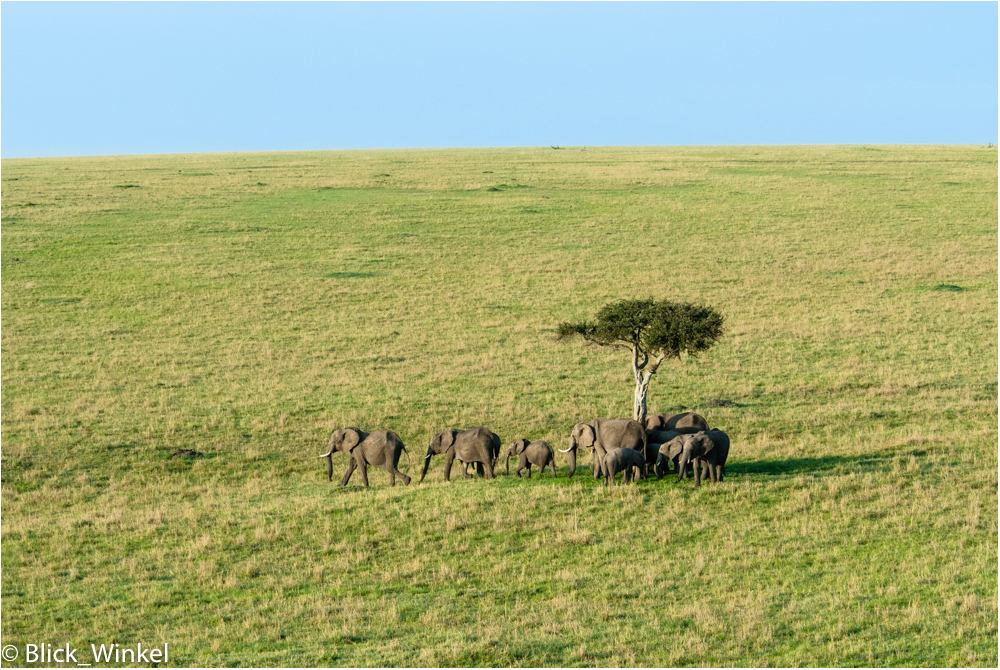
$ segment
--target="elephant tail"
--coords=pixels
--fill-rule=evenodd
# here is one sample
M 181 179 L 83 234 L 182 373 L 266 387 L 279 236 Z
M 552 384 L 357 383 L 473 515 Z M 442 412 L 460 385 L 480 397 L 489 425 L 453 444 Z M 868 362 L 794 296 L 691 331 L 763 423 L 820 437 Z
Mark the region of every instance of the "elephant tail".
M 405 447 L 404 445 L 402 448 L 402 452 L 406 455 L 407 459 L 407 469 L 406 474 L 408 475 L 409 473 L 411 468 L 410 459 L 408 452 Z

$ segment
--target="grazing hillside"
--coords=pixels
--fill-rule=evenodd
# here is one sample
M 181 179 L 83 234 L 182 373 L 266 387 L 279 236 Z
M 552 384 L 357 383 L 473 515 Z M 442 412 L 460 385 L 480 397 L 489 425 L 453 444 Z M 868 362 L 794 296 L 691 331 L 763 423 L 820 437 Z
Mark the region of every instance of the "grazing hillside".
M 171 665 L 342 666 L 627 666 L 729 665 L 993 666 L 997 665 L 997 148 L 925 146 L 772 147 L 407 150 L 3 160 L 2 169 L 2 625 L 4 644 L 71 644 L 87 664 L 91 644 L 168 645 Z M 412 476 L 421 468 L 431 435 L 447 428 L 489 427 L 508 445 L 522 436 L 564 449 L 574 424 L 597 417 L 631 416 L 634 384 L 626 353 L 555 339 L 559 322 L 587 320 L 608 301 L 632 297 L 704 303 L 724 314 L 726 333 L 708 353 L 662 364 L 648 391 L 650 413 L 689 407 L 732 438 L 725 482 L 675 482 L 673 476 L 608 490 L 591 478 L 589 455 L 571 480 L 565 454 L 556 453 L 558 476 L 508 477 L 443 480 L 444 457 L 433 459 L 424 483 L 390 488 L 387 472 L 369 467 L 370 489 L 330 484 L 320 456 L 336 428 L 392 429 L 408 447 L 399 467 Z M 347 466 L 347 455 L 333 458 L 335 484 Z

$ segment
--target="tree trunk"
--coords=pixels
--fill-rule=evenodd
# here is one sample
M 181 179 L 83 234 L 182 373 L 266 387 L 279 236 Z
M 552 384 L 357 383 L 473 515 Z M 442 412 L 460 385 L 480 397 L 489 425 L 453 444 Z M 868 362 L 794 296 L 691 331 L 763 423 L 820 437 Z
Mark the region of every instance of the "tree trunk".
M 652 375 L 640 373 L 636 375 L 636 386 L 634 392 L 634 401 L 633 418 L 638 422 L 644 426 L 647 413 L 647 395 L 649 383 Z
M 634 394 L 633 418 L 645 427 L 645 421 L 647 414 L 647 393 L 652 376 L 656 371 L 665 356 L 661 354 L 651 363 L 647 354 L 643 352 L 641 362 L 638 349 L 633 345 L 632 350 L 633 354 L 632 365 L 636 384 Z

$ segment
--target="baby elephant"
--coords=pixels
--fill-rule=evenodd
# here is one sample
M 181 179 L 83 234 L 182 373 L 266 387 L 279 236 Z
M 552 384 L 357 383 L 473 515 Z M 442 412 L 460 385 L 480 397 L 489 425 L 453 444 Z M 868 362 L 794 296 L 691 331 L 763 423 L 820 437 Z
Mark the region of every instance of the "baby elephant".
M 647 440 L 645 453 L 647 461 L 647 466 L 651 468 L 660 461 L 659 457 L 661 448 L 662 447 L 682 434 L 677 431 L 664 431 L 654 430 L 646 432 Z M 659 477 L 659 470 L 656 471 Z
M 675 436 L 669 440 L 660 444 L 654 444 L 658 452 L 654 468 L 654 472 L 659 480 L 669 471 L 668 463 L 673 462 L 675 472 L 680 472 L 678 462 L 688 435 L 675 435 Z
M 604 459 L 605 481 L 605 487 L 614 482 L 617 472 L 623 472 L 623 483 L 633 482 L 633 468 L 638 468 L 640 476 L 643 480 L 647 480 L 646 471 L 646 459 L 644 453 L 628 448 L 616 448 L 607 452 Z
M 519 456 L 519 465 L 514 473 L 520 478 L 522 469 L 527 469 L 527 478 L 531 479 L 531 465 L 537 465 L 542 472 L 547 466 L 551 466 L 553 477 L 556 477 L 554 450 L 547 442 L 543 441 L 530 442 L 526 439 L 520 439 L 509 445 L 506 458 L 506 471 L 509 475 L 509 462 L 512 455 Z

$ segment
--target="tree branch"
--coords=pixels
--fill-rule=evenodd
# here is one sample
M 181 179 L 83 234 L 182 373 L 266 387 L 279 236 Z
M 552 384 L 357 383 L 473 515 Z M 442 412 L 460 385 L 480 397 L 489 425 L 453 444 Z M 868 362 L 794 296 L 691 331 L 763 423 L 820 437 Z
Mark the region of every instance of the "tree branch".
M 658 369 L 660 365 L 666 357 L 666 354 L 662 353 L 651 363 L 649 373 L 654 374 Z

